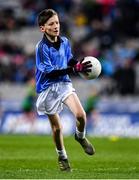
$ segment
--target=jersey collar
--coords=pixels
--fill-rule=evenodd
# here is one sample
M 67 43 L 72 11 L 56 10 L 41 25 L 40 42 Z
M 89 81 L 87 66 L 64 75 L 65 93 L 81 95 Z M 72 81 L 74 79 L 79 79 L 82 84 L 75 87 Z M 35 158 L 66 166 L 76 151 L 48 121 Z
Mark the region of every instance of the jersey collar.
M 54 43 L 53 43 L 50 41 L 48 39 L 45 35 L 46 34 L 44 34 L 42 39 L 46 45 L 50 47 L 54 47 Z M 63 41 L 61 37 L 59 35 L 58 37 L 58 42 L 59 40 L 61 44 Z

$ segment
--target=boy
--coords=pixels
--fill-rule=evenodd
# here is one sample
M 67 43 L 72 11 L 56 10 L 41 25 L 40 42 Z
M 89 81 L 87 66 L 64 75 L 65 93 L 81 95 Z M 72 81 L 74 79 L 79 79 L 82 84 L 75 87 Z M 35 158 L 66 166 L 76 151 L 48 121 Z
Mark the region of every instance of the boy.
M 58 34 L 60 34 L 60 27 L 58 15 L 55 11 L 51 9 L 47 9 L 40 12 L 38 16 L 38 24 L 41 31 L 44 34 L 42 40 L 37 43 L 36 48 L 36 90 L 38 94 L 38 98 L 36 103 L 38 114 L 43 115 L 47 115 L 51 125 L 53 136 L 54 142 L 56 147 L 56 151 L 58 155 L 58 161 L 60 170 L 65 171 L 69 171 L 71 170 L 70 166 L 64 145 L 62 132 L 61 131 L 60 119 L 59 114 L 63 107 L 63 104 L 67 105 L 71 111 L 75 116 L 77 120 L 76 125 L 77 125 L 76 130 L 75 136 L 75 140 L 80 143 L 84 150 L 87 154 L 92 155 L 95 153 L 94 147 L 91 144 L 85 137 L 86 119 L 86 115 L 81 104 L 79 99 L 74 90 L 70 79 L 68 74 L 74 73 L 78 74 L 79 72 L 86 73 L 90 72 L 91 64 L 90 62 L 82 63 L 82 61 L 75 61 L 72 56 L 70 43 L 66 37 L 62 37 Z

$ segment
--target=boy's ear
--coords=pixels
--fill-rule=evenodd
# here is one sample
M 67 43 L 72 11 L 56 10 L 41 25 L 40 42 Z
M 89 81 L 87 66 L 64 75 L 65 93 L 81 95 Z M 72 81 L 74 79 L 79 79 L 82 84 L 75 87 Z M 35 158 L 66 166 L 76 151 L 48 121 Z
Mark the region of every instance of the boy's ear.
M 45 27 L 44 26 L 40 26 L 41 33 L 42 31 L 44 34 L 45 30 Z

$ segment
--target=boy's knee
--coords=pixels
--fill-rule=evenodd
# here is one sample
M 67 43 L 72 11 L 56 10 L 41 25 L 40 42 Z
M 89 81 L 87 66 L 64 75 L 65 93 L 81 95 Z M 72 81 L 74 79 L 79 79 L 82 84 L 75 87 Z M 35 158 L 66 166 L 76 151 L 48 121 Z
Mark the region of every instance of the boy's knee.
M 82 112 L 78 112 L 76 115 L 76 118 L 79 119 L 86 119 L 86 115 L 85 111 L 80 111 Z

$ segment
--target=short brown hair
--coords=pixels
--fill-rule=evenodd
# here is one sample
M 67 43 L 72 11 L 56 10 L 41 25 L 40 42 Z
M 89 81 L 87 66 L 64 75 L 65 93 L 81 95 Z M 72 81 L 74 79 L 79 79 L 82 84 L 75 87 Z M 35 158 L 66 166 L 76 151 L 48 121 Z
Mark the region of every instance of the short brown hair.
M 52 16 L 57 15 L 57 12 L 55 10 L 51 9 L 46 9 L 42 11 L 41 11 L 38 16 L 38 24 L 39 26 L 43 26 Z

